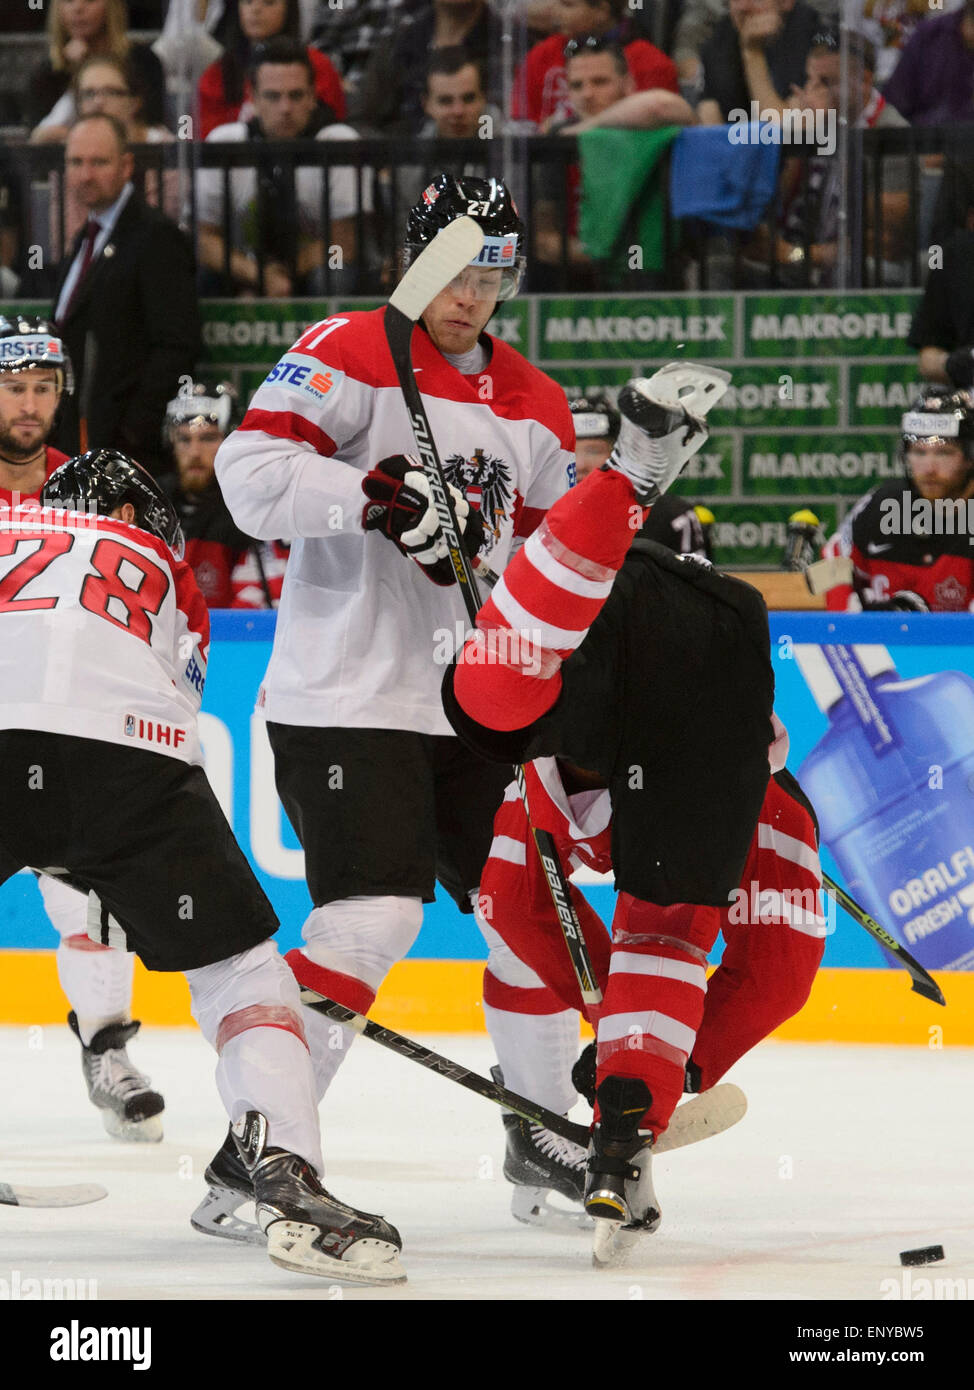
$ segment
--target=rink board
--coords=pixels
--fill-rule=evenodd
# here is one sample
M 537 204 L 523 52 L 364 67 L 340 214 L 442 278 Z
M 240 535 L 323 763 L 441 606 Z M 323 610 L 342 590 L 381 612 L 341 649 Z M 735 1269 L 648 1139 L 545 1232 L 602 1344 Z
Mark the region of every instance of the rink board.
M 947 1000 L 946 1010 L 911 992 L 906 974 L 884 970 L 822 969 L 804 1010 L 772 1036 L 788 1041 L 905 1044 L 937 1049 L 949 1046 L 974 1046 L 974 973 L 941 973 L 937 977 Z M 406 960 L 393 967 L 369 1015 L 382 1024 L 409 1035 L 421 1032 L 485 1032 L 481 1001 L 483 961 Z M 0 953 L 0 1022 L 34 1027 L 63 1023 L 68 1008 L 58 983 L 53 951 L 4 951 Z M 146 1025 L 177 1026 L 192 1024 L 188 989 L 182 976 L 146 972 L 137 961 L 132 1014 Z
M 272 761 L 262 720 L 253 715 L 254 698 L 270 653 L 275 614 L 213 613 L 213 643 L 201 727 L 209 777 L 237 836 L 283 924 L 277 939 L 284 951 L 300 943 L 300 927 L 311 905 L 303 879 L 303 856 L 275 795 Z M 842 912 L 829 905 L 824 969 L 808 1007 L 781 1032 L 784 1037 L 809 1040 L 928 1043 L 927 1028 L 944 1026 L 943 1044 L 974 1043 L 971 975 L 951 972 L 941 978 L 952 1007 L 944 1011 L 911 994 L 905 973 L 888 967 L 880 947 Z M 878 643 L 889 647 L 902 680 L 912 680 L 950 669 L 974 677 L 974 615 L 847 615 L 772 613 L 770 621 L 777 690 L 776 707 L 790 731 L 789 765 L 797 770 L 828 727 L 805 685 L 792 651 L 796 644 Z M 375 1007 L 374 1016 L 400 1030 L 475 1031 L 482 1029 L 481 982 L 485 950 L 474 922 L 442 895 L 424 913 L 424 926 L 409 958 L 392 972 Z M 57 986 L 52 950 L 58 938 L 45 915 L 33 876 L 24 872 L 0 887 L 0 1022 L 46 1023 L 63 1019 L 65 1006 Z M 186 1023 L 189 1018 L 185 986 L 179 978 L 141 979 L 135 1014 L 152 1023 Z M 610 919 L 615 895 L 609 883 L 581 884 L 602 918 Z M 844 881 L 825 845 L 822 865 L 835 879 Z M 909 947 L 926 964 L 923 943 Z M 882 924 L 895 932 L 897 923 L 886 913 Z

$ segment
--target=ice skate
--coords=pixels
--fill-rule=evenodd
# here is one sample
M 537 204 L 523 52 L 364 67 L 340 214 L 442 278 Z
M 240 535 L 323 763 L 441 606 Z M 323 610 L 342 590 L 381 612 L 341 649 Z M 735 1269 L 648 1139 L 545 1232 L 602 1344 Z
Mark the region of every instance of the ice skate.
M 252 1180 L 240 1157 L 232 1133 L 229 1129 L 221 1147 L 207 1165 L 204 1176 L 208 1186 L 208 1191 L 190 1218 L 193 1228 L 202 1233 L 262 1246 L 266 1244 L 266 1236 L 254 1219 L 250 1222 L 237 1214 L 246 1204 L 254 1202 L 254 1189 Z
M 150 1080 L 133 1066 L 127 1054 L 126 1045 L 141 1027 L 138 1020 L 107 1025 L 98 1031 L 87 1046 L 82 1041 L 82 1067 L 91 1102 L 100 1110 L 105 1129 L 112 1137 L 127 1141 L 160 1142 L 163 1137 L 162 1117 L 164 1102 L 162 1095 L 151 1089 Z M 68 1017 L 69 1026 L 81 1041 L 76 1013 L 72 1011 Z
M 621 388 L 617 403 L 621 419 L 620 430 L 606 466 L 620 471 L 632 482 L 639 502 L 648 506 L 664 493 L 708 438 L 704 417 L 726 390 L 730 378 L 727 372 L 694 364 L 669 364 L 650 378 L 635 378 Z
M 513 1186 L 511 1206 L 512 1215 L 520 1222 L 537 1226 L 591 1229 L 591 1219 L 578 1207 L 574 1210 L 552 1203 L 548 1193 L 554 1192 L 576 1204 L 581 1204 L 584 1194 L 587 1154 L 585 1149 L 542 1126 L 507 1111 L 503 1116 L 506 1144 L 503 1175 Z M 501 1068 L 493 1067 L 490 1075 L 500 1085 L 504 1085 Z
M 258 1225 L 267 1237 L 267 1252 L 273 1263 L 294 1272 L 311 1274 L 337 1281 L 368 1285 L 402 1284 L 407 1277 L 398 1259 L 402 1244 L 398 1231 L 380 1216 L 365 1213 L 338 1201 L 322 1187 L 312 1167 L 300 1156 L 281 1149 L 267 1147 L 267 1120 L 259 1112 L 250 1111 L 231 1127 L 240 1158 L 253 1181 Z
M 605 1267 L 618 1262 L 642 1235 L 654 1232 L 660 1226 L 661 1214 L 652 1184 L 651 1161 L 652 1133 L 637 1127 L 653 1100 L 647 1086 L 640 1079 L 609 1075 L 601 1083 L 598 1090 L 600 1123 L 596 1125 L 589 1153 L 585 1208 L 594 1217 L 593 1262 L 596 1267 Z

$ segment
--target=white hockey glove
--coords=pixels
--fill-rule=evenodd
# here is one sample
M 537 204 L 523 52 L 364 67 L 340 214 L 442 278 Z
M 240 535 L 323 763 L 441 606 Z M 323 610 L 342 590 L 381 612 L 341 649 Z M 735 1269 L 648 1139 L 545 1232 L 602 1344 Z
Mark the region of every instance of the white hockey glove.
M 607 465 L 623 473 L 632 482 L 639 502 L 646 507 L 664 493 L 708 438 L 704 417 L 724 394 L 731 379 L 729 373 L 713 367 L 688 363 L 669 363 L 651 378 L 634 378 L 621 389 L 617 403 L 621 418 L 620 430 Z

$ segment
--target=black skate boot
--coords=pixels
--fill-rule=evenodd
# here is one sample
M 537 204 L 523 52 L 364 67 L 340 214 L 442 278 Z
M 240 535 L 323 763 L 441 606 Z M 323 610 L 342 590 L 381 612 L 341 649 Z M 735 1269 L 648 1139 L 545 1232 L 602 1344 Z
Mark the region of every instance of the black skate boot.
M 241 1159 L 230 1128 L 221 1147 L 207 1165 L 204 1176 L 208 1186 L 207 1194 L 191 1216 L 191 1226 L 202 1233 L 262 1246 L 266 1244 L 266 1238 L 256 1221 L 248 1221 L 238 1215 L 239 1209 L 248 1203 L 254 1203 L 254 1187 L 250 1175 Z
M 598 1089 L 600 1120 L 593 1133 L 588 1162 L 589 1175 L 585 1196 L 585 1208 L 596 1220 L 593 1248 L 594 1263 L 598 1266 L 610 1264 L 642 1234 L 654 1232 L 660 1224 L 661 1214 L 652 1185 L 651 1164 L 652 1132 L 638 1129 L 640 1121 L 652 1103 L 651 1092 L 641 1079 L 610 1075 L 604 1078 Z
M 138 1020 L 107 1025 L 98 1031 L 86 1047 L 82 1042 L 82 1066 L 90 1100 L 100 1110 L 105 1129 L 114 1138 L 141 1142 L 160 1142 L 163 1136 L 162 1117 L 165 1102 L 162 1095 L 151 1089 L 150 1080 L 133 1066 L 126 1052 L 126 1045 L 141 1027 Z M 76 1014 L 73 1010 L 68 1016 L 68 1024 L 80 1041 L 80 1033 Z
M 514 1186 L 511 1209 L 515 1218 L 526 1224 L 546 1226 L 592 1227 L 584 1211 L 568 1209 L 549 1203 L 547 1193 L 552 1191 L 577 1204 L 583 1201 L 586 1172 L 586 1149 L 540 1125 L 506 1111 L 502 1116 L 506 1138 L 506 1149 L 502 1175 Z M 490 1075 L 500 1085 L 504 1084 L 500 1067 L 493 1067 Z
M 285 1150 L 267 1147 L 267 1119 L 257 1111 L 250 1111 L 230 1127 L 240 1157 L 253 1183 L 258 1225 L 266 1235 L 268 1255 L 275 1264 L 290 1270 L 356 1284 L 398 1284 L 407 1278 L 398 1258 L 403 1244 L 397 1230 L 382 1218 L 342 1204 L 322 1187 L 313 1169 L 303 1158 Z

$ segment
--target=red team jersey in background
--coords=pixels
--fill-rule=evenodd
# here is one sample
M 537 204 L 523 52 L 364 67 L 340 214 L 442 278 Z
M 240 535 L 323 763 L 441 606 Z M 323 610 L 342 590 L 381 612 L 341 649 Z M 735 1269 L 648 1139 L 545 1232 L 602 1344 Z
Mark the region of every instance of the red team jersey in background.
M 855 572 L 852 585 L 838 585 L 827 594 L 828 609 L 858 611 L 872 603 L 884 603 L 900 591 L 910 591 L 922 597 L 931 611 L 960 612 L 971 610 L 974 599 L 974 545 L 966 526 L 957 529 L 955 534 L 919 535 L 915 525 L 904 525 L 904 517 L 917 515 L 913 507 L 923 499 L 906 478 L 885 482 L 860 500 L 822 552 L 826 558 L 841 556 L 851 559 Z M 900 518 L 899 531 L 890 531 L 888 519 L 893 515 Z
M 0 487 L 0 505 L 14 506 L 20 503 L 39 499 L 41 488 L 29 494 L 15 494 L 13 490 Z M 47 445 L 46 452 L 46 462 L 45 483 L 57 467 L 68 460 L 68 456 Z

